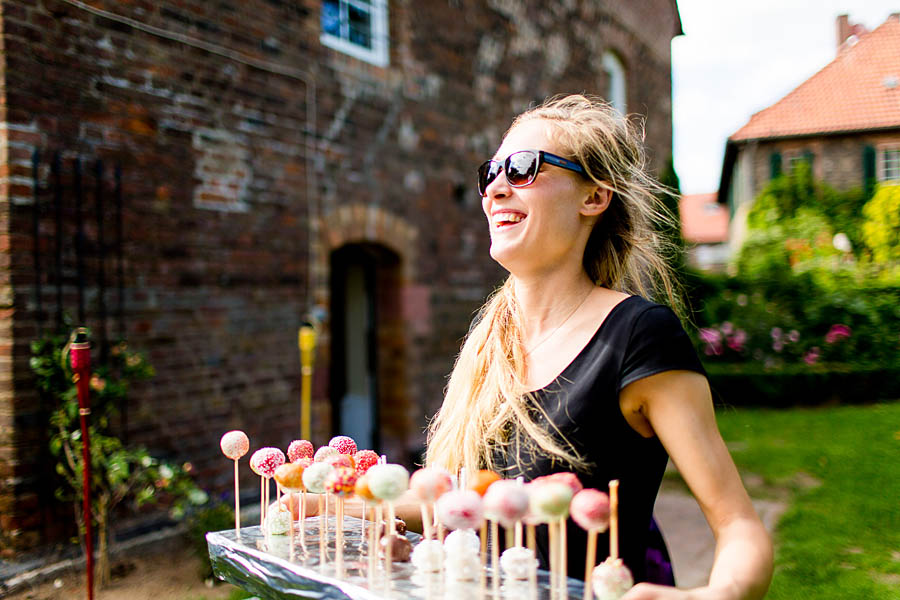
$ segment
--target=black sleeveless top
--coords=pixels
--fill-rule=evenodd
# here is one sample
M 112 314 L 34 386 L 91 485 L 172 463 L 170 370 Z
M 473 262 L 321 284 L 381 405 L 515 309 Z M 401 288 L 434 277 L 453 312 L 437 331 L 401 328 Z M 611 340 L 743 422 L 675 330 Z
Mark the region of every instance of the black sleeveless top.
M 630 296 L 614 307 L 585 347 L 551 384 L 535 392 L 535 397 L 555 427 L 591 464 L 589 471 L 576 473 L 585 487 L 608 492 L 608 481 L 619 479 L 619 552 L 637 582 L 646 580 L 645 564 L 653 507 L 669 456 L 657 437 L 645 438 L 631 428 L 622 414 L 619 405 L 619 391 L 634 381 L 668 370 L 690 370 L 706 375 L 692 343 L 674 313 L 667 307 L 650 302 L 638 296 Z M 510 444 L 494 452 L 495 463 L 505 478 L 523 476 L 526 482 L 543 475 L 571 470 L 566 464 L 553 460 L 537 450 L 535 445 L 523 435 L 510 433 Z M 569 518 L 567 532 L 568 576 L 583 578 L 586 555 L 586 533 Z M 536 530 L 541 568 L 548 568 L 549 560 L 546 525 Z M 598 563 L 609 555 L 608 532 L 598 537 Z M 545 420 L 536 414 L 537 423 Z

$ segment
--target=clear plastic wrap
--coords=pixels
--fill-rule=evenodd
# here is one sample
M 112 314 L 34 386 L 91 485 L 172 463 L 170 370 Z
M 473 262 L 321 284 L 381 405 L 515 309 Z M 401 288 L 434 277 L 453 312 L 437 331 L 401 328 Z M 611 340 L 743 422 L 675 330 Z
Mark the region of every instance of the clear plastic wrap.
M 550 591 L 548 572 L 538 571 L 532 580 L 494 580 L 491 568 L 485 568 L 483 578 L 472 581 L 452 581 L 440 573 L 418 573 L 410 562 L 392 562 L 389 577 L 383 559 L 373 561 L 375 568 L 371 570 L 367 542 L 363 540 L 360 518 L 344 517 L 344 549 L 341 565 L 336 562 L 334 539 L 335 517 L 328 517 L 328 525 L 325 564 L 320 564 L 319 517 L 311 517 L 305 521 L 302 544 L 299 524 L 294 523 L 294 543 L 292 548 L 289 535 L 263 535 L 258 526 L 242 528 L 239 533 L 233 529 L 206 534 L 214 575 L 265 599 L 378 600 L 390 598 L 419 598 L 425 600 L 471 600 L 501 598 L 520 600 L 549 600 L 582 599 L 583 590 L 582 581 L 569 579 L 565 590 Z M 421 540 L 421 535 L 409 532 L 405 536 L 414 544 Z

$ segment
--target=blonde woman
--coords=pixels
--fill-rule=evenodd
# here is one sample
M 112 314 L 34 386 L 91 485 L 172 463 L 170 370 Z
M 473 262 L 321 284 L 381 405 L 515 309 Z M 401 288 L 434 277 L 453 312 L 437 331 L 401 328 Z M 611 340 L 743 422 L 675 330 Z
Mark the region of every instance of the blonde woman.
M 489 299 L 467 337 L 454 368 L 443 405 L 430 426 L 426 463 L 450 470 L 492 468 L 507 477 L 524 476 L 526 480 L 557 471 L 575 471 L 585 486 L 605 489 L 611 479 L 620 479 L 620 549 L 637 582 L 648 580 L 646 560 L 654 502 L 668 457 L 672 458 L 700 505 L 717 539 L 716 556 L 708 587 L 687 591 L 642 582 L 630 591 L 625 599 L 673 598 L 762 599 L 772 576 L 771 542 L 752 506 L 716 426 L 709 388 L 703 369 L 675 313 L 656 299 L 678 309 L 676 288 L 664 258 L 664 247 L 654 225 L 664 216 L 657 208 L 658 185 L 647 175 L 641 139 L 626 120 L 601 101 L 571 95 L 548 102 L 517 117 L 493 157 L 478 169 L 478 186 L 491 236 L 491 256 L 511 273 L 503 286 Z M 574 526 L 569 529 L 569 574 L 576 575 L 584 565 L 584 533 Z

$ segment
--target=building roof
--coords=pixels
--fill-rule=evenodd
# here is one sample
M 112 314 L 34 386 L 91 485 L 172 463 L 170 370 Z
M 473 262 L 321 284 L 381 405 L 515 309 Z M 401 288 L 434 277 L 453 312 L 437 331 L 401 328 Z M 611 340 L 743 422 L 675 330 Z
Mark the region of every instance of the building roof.
M 842 44 L 835 59 L 775 104 L 753 115 L 747 123 L 730 137 L 729 141 L 738 142 L 747 140 L 844 132 L 900 127 L 900 18 L 895 14 L 875 30 L 852 37 Z
M 679 201 L 679 208 L 683 238 L 687 243 L 698 244 L 722 243 L 728 241 L 729 221 L 729 213 L 728 208 L 717 202 L 717 193 L 683 195 Z

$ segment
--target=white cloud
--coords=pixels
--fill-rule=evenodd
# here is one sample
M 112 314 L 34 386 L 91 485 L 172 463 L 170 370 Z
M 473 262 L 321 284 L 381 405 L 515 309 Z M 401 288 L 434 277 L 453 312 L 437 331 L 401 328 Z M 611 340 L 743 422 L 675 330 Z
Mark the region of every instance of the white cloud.
M 872 29 L 883 23 L 890 13 L 900 11 L 900 0 L 758 0 L 754 2 L 734 2 L 718 0 L 679 0 L 678 4 L 685 35 L 673 40 L 673 103 L 675 163 L 684 193 L 714 192 L 718 185 L 725 140 L 745 123 L 752 114 L 774 103 L 831 61 L 835 56 L 836 16 L 849 13 L 851 23 L 861 23 Z

